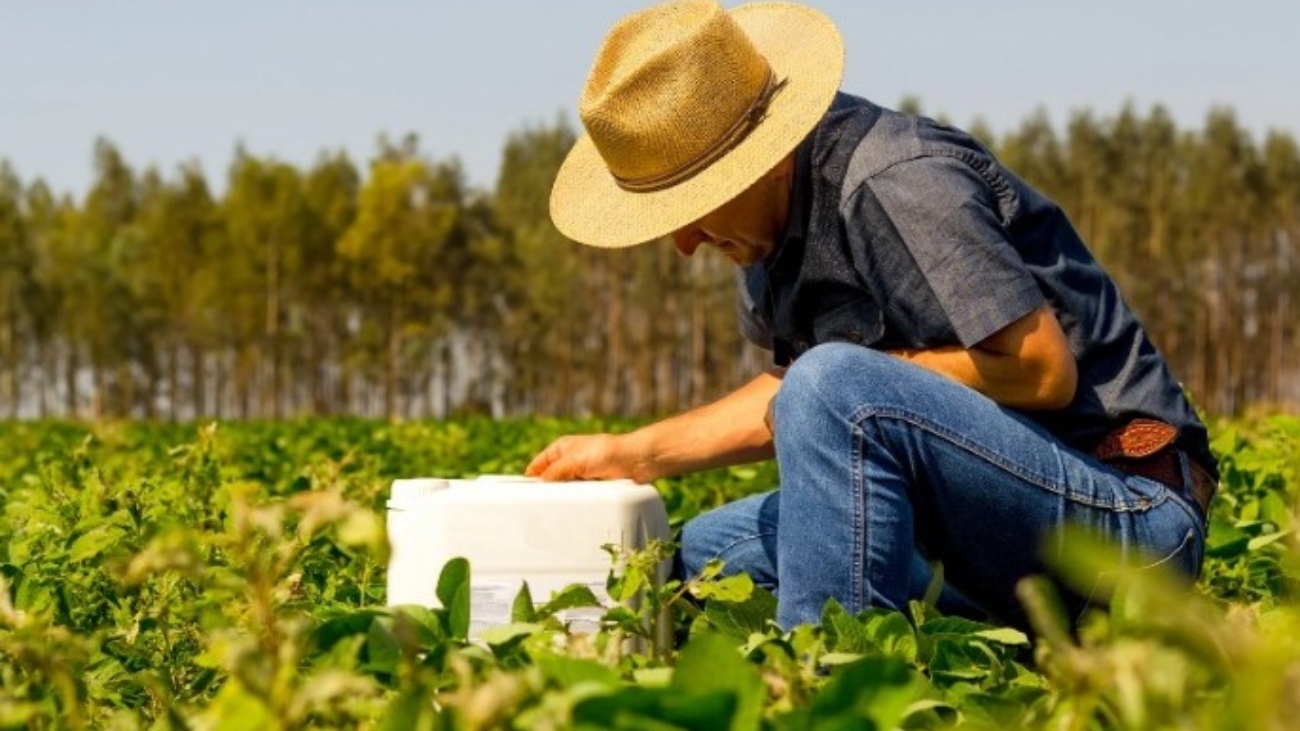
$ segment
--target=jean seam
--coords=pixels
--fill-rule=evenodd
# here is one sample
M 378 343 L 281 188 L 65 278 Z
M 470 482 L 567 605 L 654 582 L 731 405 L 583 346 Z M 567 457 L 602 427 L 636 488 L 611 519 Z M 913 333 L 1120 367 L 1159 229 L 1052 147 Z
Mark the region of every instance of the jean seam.
M 866 546 L 868 538 L 866 522 L 864 517 L 866 493 L 869 489 L 862 466 L 866 456 L 864 451 L 866 442 L 860 423 L 853 421 L 851 425 L 850 452 L 852 475 L 853 526 L 852 569 L 850 573 L 851 592 L 855 605 L 849 609 L 855 614 L 867 605 L 865 572 L 867 568 Z
M 1085 599 L 1085 608 L 1095 603 L 1097 590 L 1108 577 L 1129 575 L 1130 576 L 1158 569 L 1179 559 L 1195 544 L 1198 536 L 1196 528 L 1189 528 L 1178 546 L 1165 556 L 1161 557 L 1149 564 L 1138 566 L 1121 567 L 1121 569 L 1100 571 L 1094 579 Z M 1083 617 L 1082 612 L 1076 617 L 1076 621 Z
M 764 537 L 776 537 L 776 532 L 761 532 L 738 538 L 729 543 L 718 550 L 716 558 L 722 559 L 724 554 L 730 551 L 741 544 L 760 539 Z
M 1016 463 L 965 438 L 961 433 L 906 409 L 865 405 L 852 413 L 850 420 L 859 429 L 868 418 L 886 418 L 901 421 L 926 431 L 956 447 L 988 463 L 1040 488 L 1081 505 L 1106 510 L 1117 513 L 1146 512 L 1166 501 L 1171 491 L 1168 487 L 1160 483 L 1165 489 L 1142 504 L 1133 505 L 1095 500 L 1049 481 L 1044 477 L 1024 469 Z

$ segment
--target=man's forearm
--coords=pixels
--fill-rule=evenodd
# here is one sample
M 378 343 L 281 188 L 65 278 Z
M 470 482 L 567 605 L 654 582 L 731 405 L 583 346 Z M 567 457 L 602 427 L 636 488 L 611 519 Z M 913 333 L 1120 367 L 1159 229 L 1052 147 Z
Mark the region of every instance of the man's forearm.
M 1053 313 L 1044 306 L 969 349 L 956 346 L 919 350 L 892 351 L 893 355 L 967 385 L 1003 405 L 1026 410 L 1061 409 L 1072 400 L 1077 384 L 1077 367 L 1065 337 Z
M 1011 356 L 952 346 L 923 350 L 895 351 L 894 355 L 924 368 L 948 377 L 972 388 L 1001 404 L 1015 408 L 1042 408 L 1036 382 L 1025 377 L 1019 363 Z
M 768 459 L 773 455 L 772 437 L 763 420 L 769 403 L 781 385 L 781 371 L 774 369 L 762 374 L 715 402 L 646 426 L 621 438 L 629 440 L 633 451 L 647 456 L 643 466 L 647 473 L 636 476 L 642 481 L 691 472 Z

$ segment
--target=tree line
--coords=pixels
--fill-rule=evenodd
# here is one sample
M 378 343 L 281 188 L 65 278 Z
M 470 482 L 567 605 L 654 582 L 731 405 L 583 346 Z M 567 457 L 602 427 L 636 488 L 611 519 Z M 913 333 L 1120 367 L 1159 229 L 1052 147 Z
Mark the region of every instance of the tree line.
M 194 163 L 171 172 L 133 168 L 108 139 L 94 144 L 94 182 L 82 198 L 56 193 L 43 179 L 25 182 L 0 158 L 0 416 L 88 418 L 265 418 L 341 414 L 409 418 L 467 413 L 648 416 L 668 413 L 715 398 L 765 365 L 767 354 L 742 341 L 735 324 L 734 268 L 719 256 L 680 257 L 666 244 L 607 252 L 563 240 L 546 216 L 550 182 L 576 134 L 563 119 L 518 130 L 507 139 L 495 189 L 474 190 L 456 160 L 429 157 L 414 137 L 381 141 L 364 171 L 343 152 L 325 152 L 306 169 L 237 149 L 219 195 Z M 1143 114 L 1128 105 L 1109 117 L 1078 111 L 1059 129 L 1041 112 L 1000 136 L 978 122 L 971 128 L 1012 169 L 1062 204 L 1201 408 L 1222 415 L 1300 407 L 1300 152 L 1291 134 L 1274 130 L 1257 142 L 1226 108 L 1211 111 L 1201 129 L 1183 130 L 1158 106 Z

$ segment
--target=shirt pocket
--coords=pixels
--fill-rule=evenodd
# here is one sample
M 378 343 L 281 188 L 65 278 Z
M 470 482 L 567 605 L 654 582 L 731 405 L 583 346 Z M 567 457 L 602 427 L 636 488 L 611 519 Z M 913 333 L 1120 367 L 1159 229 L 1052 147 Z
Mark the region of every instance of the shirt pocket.
M 871 297 L 863 295 L 855 297 L 816 316 L 812 324 L 812 334 L 816 344 L 835 342 L 847 342 L 871 347 L 880 342 L 884 334 L 884 322 L 879 308 Z

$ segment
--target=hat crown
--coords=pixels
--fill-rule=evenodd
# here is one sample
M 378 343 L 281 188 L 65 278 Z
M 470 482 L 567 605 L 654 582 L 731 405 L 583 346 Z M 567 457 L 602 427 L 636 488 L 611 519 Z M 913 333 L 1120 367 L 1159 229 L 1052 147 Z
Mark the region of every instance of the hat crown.
M 619 23 L 608 35 L 591 70 L 579 104 L 579 117 L 610 173 L 621 182 L 672 180 L 707 164 L 745 130 L 743 126 L 773 88 L 772 72 L 768 63 L 735 20 L 716 1 L 692 0 L 652 7 Z

